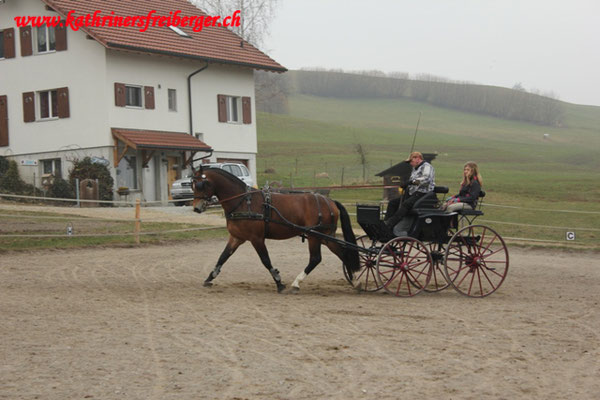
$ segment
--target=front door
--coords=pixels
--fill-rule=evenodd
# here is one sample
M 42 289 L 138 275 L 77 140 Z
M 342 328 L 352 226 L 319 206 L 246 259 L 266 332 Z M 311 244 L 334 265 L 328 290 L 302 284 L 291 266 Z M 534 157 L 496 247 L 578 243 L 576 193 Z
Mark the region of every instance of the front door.
M 170 191 L 172 184 L 176 179 L 177 181 L 177 168 L 178 158 L 176 157 L 167 157 L 168 164 L 167 177 L 167 191 L 169 200 L 172 200 L 171 192 Z

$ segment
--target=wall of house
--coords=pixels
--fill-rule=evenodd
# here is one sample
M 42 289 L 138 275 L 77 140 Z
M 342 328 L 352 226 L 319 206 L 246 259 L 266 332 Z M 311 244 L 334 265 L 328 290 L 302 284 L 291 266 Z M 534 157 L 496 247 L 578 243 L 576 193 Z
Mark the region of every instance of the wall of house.
M 80 31 L 67 30 L 67 50 L 22 57 L 19 31 L 12 17 L 18 15 L 46 15 L 53 16 L 58 15 L 47 10 L 41 1 L 9 1 L 0 6 L 0 29 L 15 28 L 15 58 L 0 60 L 0 95 L 8 95 L 9 133 L 9 146 L 0 148 L 0 155 L 11 156 L 17 161 L 59 157 L 63 160 L 63 174 L 65 178 L 70 166 L 69 159 L 81 156 L 104 156 L 106 152 L 97 148 L 109 144 L 106 130 L 108 115 L 104 106 L 106 94 L 104 82 L 97 76 L 105 76 L 105 49 L 95 41 L 86 39 L 86 34 Z M 69 87 L 69 118 L 47 120 L 25 123 L 23 113 L 23 93 L 28 92 L 60 88 Z M 41 171 L 40 167 L 21 167 L 21 173 L 26 181 L 31 182 L 35 173 L 38 177 Z
M 108 49 L 105 90 L 112 94 L 106 98 L 110 127 L 182 132 L 190 133 L 187 77 L 204 66 L 203 62 L 159 56 L 133 53 Z M 193 128 L 194 134 L 200 134 L 200 139 L 209 145 L 214 149 L 213 162 L 218 157 L 224 157 L 248 160 L 251 172 L 256 182 L 256 159 L 257 145 L 253 71 L 252 69 L 211 64 L 207 68 L 192 77 L 192 100 Z M 219 94 L 238 96 L 249 96 L 252 100 L 252 124 L 232 123 L 222 123 L 218 121 L 218 111 L 217 98 Z M 155 108 L 117 107 L 114 99 L 115 82 L 138 86 L 154 86 Z M 175 89 L 177 93 L 177 112 L 168 110 L 168 89 Z M 167 156 L 166 152 L 161 152 L 163 158 Z M 157 167 L 153 163 L 149 168 Z

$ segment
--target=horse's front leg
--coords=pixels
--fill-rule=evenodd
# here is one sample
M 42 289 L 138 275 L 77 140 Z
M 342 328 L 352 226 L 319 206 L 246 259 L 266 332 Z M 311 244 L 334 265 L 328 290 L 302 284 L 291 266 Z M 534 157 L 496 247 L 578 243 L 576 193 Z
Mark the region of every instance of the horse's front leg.
M 204 282 L 204 286 L 212 286 L 212 280 L 216 278 L 219 274 L 223 265 L 228 259 L 237 249 L 237 248 L 246 241 L 230 236 L 227 244 L 225 248 L 221 254 L 218 260 L 216 265 L 207 278 Z
M 292 284 L 292 292 L 298 292 L 300 288 L 299 285 L 322 260 L 321 251 L 321 243 L 320 239 L 308 238 L 309 252 L 309 264 L 305 268 L 296 278 Z
M 253 245 L 263 264 L 268 270 L 272 276 L 277 286 L 277 290 L 280 294 L 284 290 L 286 286 L 281 282 L 281 278 L 278 270 L 274 268 L 271 263 L 269 255 L 263 238 L 258 240 L 252 241 L 252 245 Z

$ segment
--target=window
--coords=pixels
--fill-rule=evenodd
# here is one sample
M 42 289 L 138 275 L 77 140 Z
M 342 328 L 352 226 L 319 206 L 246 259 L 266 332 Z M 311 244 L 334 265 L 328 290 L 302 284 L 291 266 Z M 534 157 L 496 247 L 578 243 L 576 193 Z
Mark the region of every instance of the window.
M 152 86 L 144 86 L 114 82 L 115 92 L 115 106 L 120 107 L 144 108 L 150 110 L 155 108 L 154 87 Z
M 175 32 L 179 35 L 183 37 L 191 38 L 191 36 L 186 33 L 179 28 L 180 27 L 174 26 L 168 26 L 171 30 Z
M 38 120 L 50 120 L 60 118 L 70 118 L 69 95 L 68 86 L 63 88 L 44 90 L 36 92 L 27 92 L 23 93 L 23 119 L 26 123 Z
M 59 117 L 58 108 L 58 90 L 51 90 L 49 91 L 44 91 L 38 92 L 39 102 L 39 119 L 57 118 Z
M 142 98 L 141 87 L 131 86 L 127 86 L 125 87 L 126 91 L 126 106 L 141 107 L 142 107 Z
M 0 59 L 4 58 L 4 31 L 0 31 Z
M 121 159 L 119 163 L 116 171 L 117 179 L 117 187 L 127 187 L 131 189 L 137 189 L 137 160 L 135 156 L 126 156 Z
M 42 26 L 37 28 L 36 27 L 37 33 L 37 48 L 36 46 L 37 53 L 43 53 L 57 50 L 56 49 L 55 27 Z
M 238 177 L 244 176 L 243 175 L 241 168 L 237 165 L 224 165 L 222 169 Z
M 227 117 L 227 122 L 239 122 L 239 115 L 238 111 L 239 109 L 240 97 L 228 96 L 226 97 Z
M 251 97 L 244 97 L 225 95 L 217 95 L 218 107 L 218 121 L 221 122 L 252 124 L 251 109 Z
M 168 89 L 168 107 L 169 111 L 177 111 L 177 96 L 176 89 Z
M 49 159 L 45 160 L 41 160 L 42 162 L 42 173 L 45 175 L 52 175 L 56 177 L 62 178 L 62 176 L 61 159 Z

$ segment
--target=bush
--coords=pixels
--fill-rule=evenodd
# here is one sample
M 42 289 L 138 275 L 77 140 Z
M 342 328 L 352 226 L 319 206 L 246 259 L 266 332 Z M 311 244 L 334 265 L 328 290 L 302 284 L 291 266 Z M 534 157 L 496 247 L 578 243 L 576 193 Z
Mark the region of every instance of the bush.
M 73 187 L 70 183 L 65 180 L 58 177 L 54 179 L 53 184 L 49 187 L 48 194 L 49 197 L 60 198 L 75 198 Z
M 8 170 L 9 166 L 9 162 L 5 157 L 1 156 L 0 157 L 0 179 L 7 170 Z
M 69 173 L 69 181 L 72 187 L 75 187 L 75 179 L 79 179 L 80 182 L 85 179 L 97 179 L 99 184 L 99 200 L 108 201 L 113 201 L 113 191 L 114 181 L 107 166 L 92 162 L 90 157 L 86 157 L 81 160 L 73 160 L 73 166 Z
M 0 177 L 0 191 L 5 192 L 16 194 L 21 194 L 26 188 L 26 184 L 20 177 L 17 164 L 15 161 L 11 160 L 12 161 L 8 161 L 8 168 L 4 171 Z

